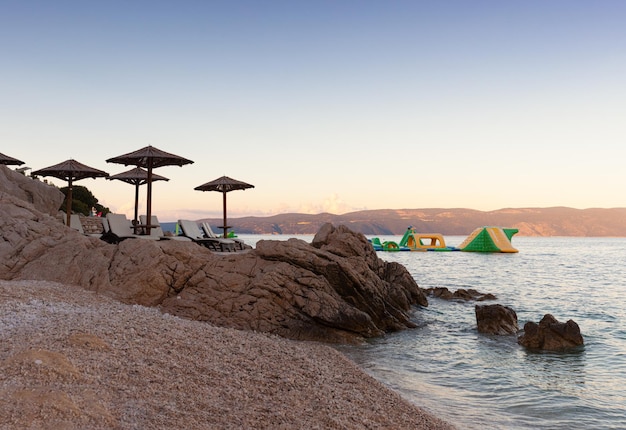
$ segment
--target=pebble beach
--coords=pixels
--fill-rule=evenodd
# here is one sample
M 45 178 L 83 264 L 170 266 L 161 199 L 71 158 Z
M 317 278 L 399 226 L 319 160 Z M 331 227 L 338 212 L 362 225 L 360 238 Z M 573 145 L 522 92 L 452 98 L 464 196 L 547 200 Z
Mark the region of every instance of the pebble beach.
M 428 413 L 371 377 L 339 352 L 323 344 L 293 341 L 265 334 L 222 328 L 161 313 L 158 309 L 124 304 L 81 288 L 43 281 L 0 281 L 0 429 L 85 429 L 175 428 L 196 429 L 453 429 L 451 425 Z

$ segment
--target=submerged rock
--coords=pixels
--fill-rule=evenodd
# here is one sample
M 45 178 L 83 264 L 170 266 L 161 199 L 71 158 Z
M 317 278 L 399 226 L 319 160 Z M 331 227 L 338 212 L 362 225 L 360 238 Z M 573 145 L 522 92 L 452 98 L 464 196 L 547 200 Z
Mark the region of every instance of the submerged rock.
M 524 334 L 518 338 L 518 343 L 526 348 L 556 351 L 583 345 L 584 341 L 577 323 L 570 319 L 565 323 L 559 322 L 555 317 L 550 314 L 546 314 L 538 324 L 533 322 L 527 322 L 524 326 Z
M 498 304 L 492 305 L 475 305 L 475 311 L 478 331 L 482 333 L 498 335 L 506 335 L 518 333 L 519 328 L 516 312 L 512 308 Z
M 447 287 L 432 287 L 424 290 L 427 295 L 446 300 L 459 300 L 468 301 L 472 300 L 477 301 L 496 300 L 496 296 L 490 293 L 481 293 L 474 289 L 459 289 L 453 292 L 451 292 Z
M 414 326 L 409 317 L 412 305 L 428 306 L 426 297 L 403 265 L 380 260 L 365 237 L 342 226 L 324 225 L 310 244 L 298 239 L 285 241 L 261 240 L 254 250 L 236 253 L 216 254 L 197 244 L 189 242 L 128 239 L 115 246 L 82 234 L 65 226 L 51 215 L 43 213 L 32 204 L 13 194 L 0 191 L 0 279 L 11 280 L 27 279 L 59 282 L 68 286 L 68 294 L 77 286 L 109 296 L 126 303 L 160 307 L 164 312 L 221 326 L 272 333 L 291 338 L 332 342 L 351 342 Z M 52 193 L 57 193 L 56 188 L 40 183 Z

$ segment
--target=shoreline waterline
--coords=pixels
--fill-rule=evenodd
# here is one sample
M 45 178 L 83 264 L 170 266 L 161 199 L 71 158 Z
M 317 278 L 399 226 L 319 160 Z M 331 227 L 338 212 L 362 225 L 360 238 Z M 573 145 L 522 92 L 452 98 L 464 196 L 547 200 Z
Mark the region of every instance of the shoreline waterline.
M 412 317 L 418 328 L 387 335 L 383 338 L 370 340 L 366 345 L 342 348 L 345 353 L 370 374 L 401 392 L 404 396 L 424 403 L 425 409 L 441 411 L 439 416 L 465 429 L 480 430 L 486 420 L 493 429 L 525 429 L 548 428 L 556 430 L 626 428 L 626 413 L 623 408 L 626 397 L 626 315 L 623 298 L 626 293 L 626 268 L 618 263 L 626 260 L 626 238 L 515 237 L 512 244 L 520 250 L 518 254 L 412 252 L 378 253 L 381 258 L 403 264 L 422 288 L 444 287 L 452 291 L 471 288 L 496 295 L 496 300 L 487 302 L 451 301 L 429 297 L 429 306 L 415 311 Z M 491 336 L 478 333 L 476 328 L 475 305 L 496 303 L 511 307 L 516 311 L 521 330 L 527 321 L 539 322 L 545 314 L 551 314 L 562 323 L 572 318 L 579 326 L 586 345 L 562 352 L 532 351 L 517 344 L 517 335 Z M 450 237 L 452 245 L 462 238 Z

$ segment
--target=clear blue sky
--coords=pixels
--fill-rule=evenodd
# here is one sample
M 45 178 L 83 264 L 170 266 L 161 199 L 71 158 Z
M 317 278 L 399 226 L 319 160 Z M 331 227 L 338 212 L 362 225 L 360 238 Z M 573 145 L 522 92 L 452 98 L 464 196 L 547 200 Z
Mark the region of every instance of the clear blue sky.
M 508 207 L 568 206 L 577 208 L 626 206 L 626 2 L 620 1 L 296 1 L 0 1 L 0 152 L 23 160 L 35 170 L 72 158 L 113 174 L 130 169 L 104 160 L 150 145 L 194 160 L 191 166 L 159 168 L 155 172 L 171 180 L 154 184 L 153 211 L 163 221 L 221 216 L 221 194 L 192 189 L 224 174 L 256 185 L 254 189 L 228 193 L 229 216 L 266 215 L 286 212 L 343 213 L 362 209 L 456 207 L 490 210 Z M 87 187 L 111 210 L 132 215 L 134 187 L 117 181 L 87 179 L 76 183 Z

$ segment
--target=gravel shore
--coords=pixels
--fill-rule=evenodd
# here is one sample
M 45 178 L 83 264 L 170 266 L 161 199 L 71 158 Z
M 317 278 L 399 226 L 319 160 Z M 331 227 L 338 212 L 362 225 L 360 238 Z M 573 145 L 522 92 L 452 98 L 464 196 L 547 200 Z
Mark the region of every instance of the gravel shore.
M 393 429 L 453 429 L 451 425 L 423 411 L 365 373 L 340 353 L 325 345 L 292 341 L 263 334 L 226 329 L 163 314 L 156 309 L 122 304 L 80 288 L 40 281 L 0 281 L 0 429 Z

